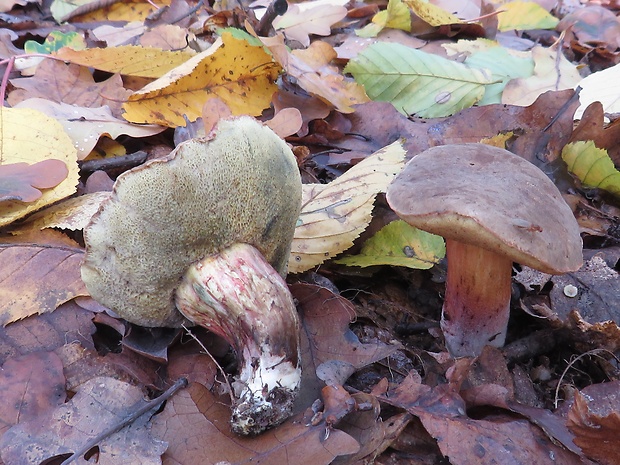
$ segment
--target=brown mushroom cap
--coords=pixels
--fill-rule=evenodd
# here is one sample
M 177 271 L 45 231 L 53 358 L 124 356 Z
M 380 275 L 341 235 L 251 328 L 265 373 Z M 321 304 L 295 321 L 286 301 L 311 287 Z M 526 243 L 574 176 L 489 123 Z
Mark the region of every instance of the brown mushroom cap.
M 93 298 L 107 306 L 129 321 L 144 326 L 178 326 L 186 320 L 175 308 L 174 292 L 190 265 L 235 243 L 247 243 L 256 247 L 280 274 L 285 275 L 291 243 L 301 204 L 301 182 L 295 159 L 287 145 L 268 128 L 248 116 L 219 122 L 214 139 L 193 139 L 181 144 L 167 158 L 155 160 L 125 173 L 118 178 L 110 199 L 104 203 L 85 230 L 86 253 L 82 269 L 82 277 Z
M 576 271 L 582 265 L 582 243 L 577 223 L 571 210 L 552 181 L 539 169 L 524 159 L 505 150 L 483 144 L 455 144 L 430 148 L 412 159 L 387 189 L 387 200 L 394 211 L 403 219 L 412 225 L 426 231 L 503 254 L 515 262 L 552 274 Z

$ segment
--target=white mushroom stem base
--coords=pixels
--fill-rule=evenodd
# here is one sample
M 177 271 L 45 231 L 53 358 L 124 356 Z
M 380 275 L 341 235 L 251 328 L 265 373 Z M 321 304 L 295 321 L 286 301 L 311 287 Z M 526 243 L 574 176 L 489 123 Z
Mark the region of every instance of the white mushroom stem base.
M 247 244 L 234 244 L 216 255 L 210 256 L 190 267 L 176 293 L 176 305 L 184 316 L 195 323 L 208 329 L 226 339 L 236 351 L 239 365 L 238 374 L 232 385 L 235 399 L 230 425 L 235 433 L 244 435 L 257 434 L 280 423 L 290 416 L 301 378 L 299 346 L 299 323 L 296 308 L 285 281 L 265 260 L 259 251 Z
M 485 345 L 500 347 L 504 345 L 510 309 L 512 261 L 505 257 L 473 245 L 466 244 L 453 240 L 446 240 L 446 254 L 448 261 L 446 292 L 442 314 L 441 326 L 448 351 L 455 357 L 479 355 Z

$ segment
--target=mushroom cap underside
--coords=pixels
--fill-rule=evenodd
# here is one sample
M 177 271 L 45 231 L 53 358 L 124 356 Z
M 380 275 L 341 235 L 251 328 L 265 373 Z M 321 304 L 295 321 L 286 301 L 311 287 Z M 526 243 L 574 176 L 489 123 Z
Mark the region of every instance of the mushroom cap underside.
M 547 273 L 555 274 L 578 270 L 582 263 L 582 244 L 578 225 L 571 210 L 552 181 L 538 168 L 526 160 L 505 150 L 483 144 L 455 144 L 430 148 L 413 158 L 387 189 L 387 201 L 397 215 L 415 227 L 454 240 L 474 245 L 506 255 L 511 260 Z
M 193 139 L 181 144 L 167 157 L 151 161 L 118 177 L 111 195 L 85 229 L 86 254 L 82 267 L 82 277 L 93 298 L 110 308 L 129 321 L 144 326 L 178 326 L 186 321 L 175 308 L 174 292 L 190 265 L 235 243 L 247 243 L 256 247 L 280 274 L 285 275 L 293 235 L 301 204 L 301 181 L 295 158 L 288 146 L 268 128 L 248 116 L 220 121 L 213 139 Z

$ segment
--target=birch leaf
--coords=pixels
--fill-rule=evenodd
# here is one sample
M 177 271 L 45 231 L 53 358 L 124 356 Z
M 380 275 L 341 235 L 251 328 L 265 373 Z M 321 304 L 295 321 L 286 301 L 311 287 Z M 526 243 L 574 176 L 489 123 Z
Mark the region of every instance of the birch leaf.
M 369 224 L 376 194 L 383 192 L 404 165 L 405 152 L 401 142 L 395 142 L 376 152 L 352 168 L 340 177 L 328 184 L 304 184 L 302 192 L 302 209 L 293 240 L 288 272 L 297 273 L 305 271 L 348 249 Z
M 373 100 L 390 102 L 400 112 L 406 115 L 415 115 L 426 118 L 449 116 L 465 108 L 469 108 L 483 97 L 486 85 L 495 83 L 485 70 L 473 69 L 465 65 L 395 43 L 384 43 L 380 42 L 370 46 L 349 62 L 344 71 L 352 74 L 357 82 L 363 85 L 368 96 Z
M 570 172 L 580 179 L 584 186 L 603 189 L 617 196 L 620 196 L 620 172 L 616 170 L 613 162 L 605 150 L 597 148 L 592 141 L 580 141 L 573 143 L 567 144 L 562 151 L 562 158 L 566 163 Z
M 438 6 L 431 3 L 427 0 L 405 0 L 405 2 L 417 16 L 431 26 L 437 26 L 461 23 L 462 21 L 456 16 L 450 13 Z

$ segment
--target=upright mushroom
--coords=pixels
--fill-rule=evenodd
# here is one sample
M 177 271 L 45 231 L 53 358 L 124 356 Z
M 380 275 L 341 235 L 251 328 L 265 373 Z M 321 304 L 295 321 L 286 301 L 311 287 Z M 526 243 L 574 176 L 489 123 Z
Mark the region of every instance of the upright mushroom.
M 110 199 L 103 204 L 84 231 L 86 253 L 82 268 L 82 277 L 92 297 L 134 324 L 153 327 L 176 327 L 188 321 L 204 326 L 226 339 L 236 351 L 239 363 L 237 379 L 233 384 L 235 399 L 231 423 L 233 430 L 240 434 L 255 434 L 281 422 L 289 416 L 300 383 L 299 326 L 295 305 L 284 280 L 293 235 L 301 204 L 301 182 L 295 159 L 287 145 L 268 128 L 249 116 L 220 121 L 212 138 L 190 140 L 181 144 L 166 158 L 152 161 L 118 176 Z
M 558 274 L 576 270 L 582 265 L 582 244 L 576 220 L 555 185 L 537 167 L 520 157 L 505 150 L 482 144 L 456 144 L 431 148 L 414 157 L 388 188 L 387 199 L 393 210 L 408 223 L 423 230 L 443 236 L 446 240 L 446 252 L 448 263 L 446 287 L 441 324 L 448 350 L 455 356 L 477 356 L 485 345 L 502 346 L 505 341 L 510 306 L 512 262 L 517 262 L 547 273 Z

